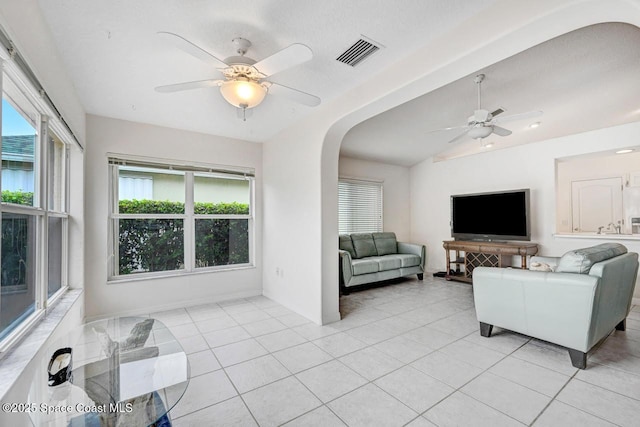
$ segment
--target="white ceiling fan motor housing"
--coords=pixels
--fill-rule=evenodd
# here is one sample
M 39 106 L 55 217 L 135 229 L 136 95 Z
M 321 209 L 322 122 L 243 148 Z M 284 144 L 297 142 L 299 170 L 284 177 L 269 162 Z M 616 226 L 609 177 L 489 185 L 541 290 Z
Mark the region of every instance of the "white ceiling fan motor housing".
M 483 124 L 477 124 L 472 128 L 468 131 L 467 135 L 472 138 L 475 139 L 481 139 L 487 137 L 492 134 L 493 130 L 492 126 L 490 125 L 486 126 Z
M 474 110 L 474 115 L 469 117 L 469 123 L 484 123 L 488 122 L 493 118 L 492 114 L 488 111 L 483 109 L 477 109 L 479 110 Z

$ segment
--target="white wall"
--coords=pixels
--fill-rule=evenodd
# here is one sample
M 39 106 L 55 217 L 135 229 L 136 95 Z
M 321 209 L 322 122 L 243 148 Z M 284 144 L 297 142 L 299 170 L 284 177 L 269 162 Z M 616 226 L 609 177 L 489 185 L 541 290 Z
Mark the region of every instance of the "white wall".
M 338 165 L 339 177 L 360 178 L 371 179 L 383 182 L 383 231 L 395 232 L 399 241 L 408 241 L 411 235 L 410 222 L 409 168 L 401 166 L 363 160 L 341 156 Z
M 441 271 L 445 269 L 445 254 L 441 241 L 451 239 L 449 223 L 450 217 L 449 197 L 454 194 L 495 191 L 510 189 L 531 188 L 531 241 L 540 245 L 538 254 L 548 256 L 560 256 L 568 250 L 599 244 L 603 240 L 553 237 L 556 230 L 556 208 L 555 163 L 556 158 L 606 150 L 614 150 L 635 144 L 640 133 L 640 122 L 520 146 L 442 162 L 423 161 L 410 169 L 412 208 L 412 240 L 427 242 L 427 269 Z M 640 241 L 625 240 L 621 242 L 631 251 L 640 253 Z M 640 286 L 636 286 L 636 296 L 640 296 Z
M 42 84 L 45 90 L 81 142 L 85 139 L 85 112 L 72 83 L 54 45 L 53 38 L 41 12 L 37 0 L 0 0 L 0 24 L 8 33 L 20 53 L 24 58 Z
M 87 236 L 86 247 L 86 313 L 88 318 L 92 318 L 120 313 L 146 313 L 169 308 L 252 295 L 262 294 L 262 146 L 255 143 L 96 116 L 87 115 L 87 128 L 86 223 Z M 125 154 L 163 159 L 255 168 L 256 173 L 255 188 L 255 268 L 183 275 L 156 279 L 138 280 L 107 284 L 108 248 L 107 240 L 108 208 L 108 176 L 107 153 Z
M 319 285 L 321 278 L 321 228 L 320 171 L 320 143 L 324 135 L 322 128 L 316 133 L 297 127 L 299 132 L 281 137 L 264 145 L 264 181 L 263 185 L 264 195 L 264 260 L 263 291 L 264 295 L 317 323 L 322 323 L 321 289 Z M 336 304 L 333 321 L 340 319 Z M 336 187 L 337 185 L 337 156 L 336 158 Z

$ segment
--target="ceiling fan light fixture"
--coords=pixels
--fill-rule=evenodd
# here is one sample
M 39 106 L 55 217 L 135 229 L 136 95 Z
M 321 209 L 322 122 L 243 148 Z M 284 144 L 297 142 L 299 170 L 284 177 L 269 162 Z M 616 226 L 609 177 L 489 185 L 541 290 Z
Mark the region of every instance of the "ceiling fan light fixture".
M 246 78 L 238 78 L 233 80 L 227 80 L 220 85 L 220 91 L 225 100 L 235 107 L 240 108 L 253 108 L 260 104 L 264 99 L 267 93 L 267 88 L 264 86 L 256 82 Z
M 476 126 L 474 127 L 468 131 L 467 135 L 472 138 L 475 139 L 481 139 L 491 135 L 492 131 L 493 131 L 491 126 Z

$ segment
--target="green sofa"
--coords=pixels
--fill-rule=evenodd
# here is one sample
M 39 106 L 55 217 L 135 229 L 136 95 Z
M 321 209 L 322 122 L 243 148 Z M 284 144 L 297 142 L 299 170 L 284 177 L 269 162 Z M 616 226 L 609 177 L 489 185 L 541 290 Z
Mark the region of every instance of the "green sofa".
M 348 288 L 360 285 L 416 274 L 419 280 L 423 279 L 426 251 L 425 245 L 397 242 L 395 232 L 382 232 L 380 233 L 356 233 L 339 235 L 340 285 L 343 293 L 348 293 Z

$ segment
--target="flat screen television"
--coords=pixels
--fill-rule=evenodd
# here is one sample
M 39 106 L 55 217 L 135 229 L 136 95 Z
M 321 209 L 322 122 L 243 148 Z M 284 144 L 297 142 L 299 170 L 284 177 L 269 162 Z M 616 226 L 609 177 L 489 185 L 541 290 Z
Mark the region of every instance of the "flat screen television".
M 495 192 L 457 195 L 451 196 L 451 226 L 452 236 L 457 240 L 473 240 L 495 241 L 507 240 L 530 241 L 530 189 L 524 189 Z

